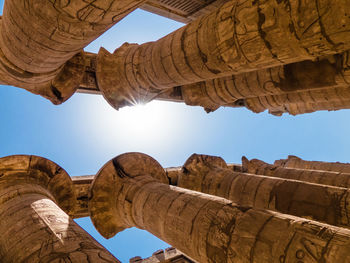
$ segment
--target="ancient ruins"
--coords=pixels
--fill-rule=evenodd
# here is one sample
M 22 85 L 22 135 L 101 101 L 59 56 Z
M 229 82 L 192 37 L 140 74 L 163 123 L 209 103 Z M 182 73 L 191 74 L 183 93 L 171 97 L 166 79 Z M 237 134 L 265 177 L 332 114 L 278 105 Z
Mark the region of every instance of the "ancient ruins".
M 0 84 L 19 87 L 49 99 L 53 104 L 62 104 L 76 92 L 100 94 L 116 109 L 154 100 L 168 100 L 203 107 L 208 113 L 222 107 L 245 107 L 256 113 L 267 110 L 274 115 L 290 114 L 294 115 L 323 110 L 336 110 L 350 108 L 350 52 L 350 0 L 303 1 L 183 0 L 31 0 L 5 0 L 3 15 L 0 21 Z M 193 154 L 182 167 L 164 169 L 154 158 L 141 153 L 124 153 L 107 162 L 96 175 L 71 177 L 58 164 L 39 156 L 16 155 L 0 158 L 0 218 L 0 262 L 120 262 L 74 222 L 74 218 L 90 216 L 96 228 L 107 239 L 127 228 L 134 227 L 146 230 L 173 246 L 146 259 L 135 257 L 129 262 L 196 262 L 205 263 L 252 262 L 343 263 L 350 262 L 350 189 L 350 164 L 306 161 L 294 156 L 269 164 L 259 160 L 242 157 L 242 164 L 228 164 L 219 157 Z M 96 54 L 85 52 L 83 48 L 122 19 L 138 7 L 186 23 L 183 27 L 156 41 L 142 44 L 125 43 L 111 54 L 103 48 Z
M 144 259 L 139 256 L 134 257 L 129 260 L 129 263 L 195 263 L 185 255 L 173 247 L 169 247 L 164 250 L 159 250 L 155 252 L 154 252 L 152 256 Z
M 2 84 L 17 86 L 44 97 L 56 104 L 64 103 L 75 92 L 101 93 L 111 105 L 116 108 L 157 99 L 183 102 L 189 105 L 199 105 L 209 112 L 221 106 L 246 107 L 254 112 L 268 111 L 273 114 L 280 115 L 286 112 L 294 115 L 321 110 L 336 110 L 350 107 L 349 76 L 350 4 L 345 0 L 305 1 L 292 1 L 186 0 L 123 0 L 89 1 L 77 0 L 73 2 L 64 0 L 54 1 L 41 0 L 33 1 L 6 0 L 0 27 L 0 80 Z M 138 7 L 186 23 L 183 27 L 157 41 L 140 45 L 127 43 L 118 48 L 111 54 L 102 48 L 98 54 L 83 52 L 85 46 Z
M 146 230 L 175 247 L 179 252 L 173 249 L 157 252 L 149 259 L 133 258 L 130 262 L 276 262 L 350 262 L 350 236 L 349 205 L 350 164 L 314 162 L 304 161 L 294 156 L 268 164 L 261 161 L 242 158 L 242 164 L 228 164 L 220 157 L 192 154 L 182 167 L 165 169 L 150 156 L 140 153 L 126 153 L 116 157 L 105 164 L 96 175 L 71 177 L 58 165 L 42 157 L 19 155 L 0 158 L 1 223 L 0 256 L 4 262 L 61 262 L 66 259 L 70 262 L 120 262 L 73 222 L 73 218 L 90 216 L 96 228 L 104 237 L 109 238 L 129 227 L 135 227 Z M 14 233 L 21 232 L 21 241 Z M 19 222 L 9 226 L 8 222 Z

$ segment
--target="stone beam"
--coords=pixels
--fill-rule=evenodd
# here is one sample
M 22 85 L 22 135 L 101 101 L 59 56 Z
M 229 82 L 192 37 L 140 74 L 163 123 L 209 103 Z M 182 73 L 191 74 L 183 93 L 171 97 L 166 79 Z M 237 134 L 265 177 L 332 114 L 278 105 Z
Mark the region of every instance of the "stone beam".
M 154 98 L 161 90 L 225 76 L 307 60 L 313 60 L 319 57 L 340 53 L 350 49 L 350 35 L 348 19 L 349 7 L 343 0 L 328 0 L 320 2 L 276 1 L 243 1 L 231 0 L 217 10 L 196 20 L 155 42 L 146 43 L 141 45 L 126 43 L 112 54 L 103 49 L 99 51 L 97 67 L 97 80 L 100 89 L 109 103 L 116 108 L 140 102 L 146 102 Z
M 166 0 L 148 0 L 145 4 L 141 6 L 141 9 L 175 20 L 184 23 L 188 23 L 198 18 L 199 17 L 209 13 L 219 7 L 229 0 L 187 0 L 187 2 L 183 2 L 182 0 L 174 0 L 170 1 Z
M 76 198 L 74 213 L 72 216 L 74 218 L 88 217 L 89 216 L 88 207 L 89 189 L 90 191 L 91 184 L 94 178 L 94 175 L 89 175 L 87 176 L 77 176 L 71 177 L 74 187 L 75 194 Z
M 155 160 L 148 156 L 137 153 L 130 153 L 118 156 L 109 162 L 100 170 L 93 183 L 91 190 L 89 207 L 92 220 L 95 226 L 104 237 L 109 238 L 126 228 L 135 226 L 150 232 L 172 245 L 199 262 L 210 262 L 214 263 L 229 262 L 292 262 L 296 261 L 311 262 L 346 262 L 350 260 L 350 231 L 308 220 L 271 211 L 238 205 L 229 200 L 169 185 L 164 170 Z
M 180 251 L 173 247 L 169 247 L 164 250 L 158 250 L 154 252 L 152 256 L 147 258 L 143 258 L 139 256 L 132 257 L 129 261 L 129 263 L 198 263 L 189 258 Z
M 0 229 L 1 233 L 0 240 L 0 254 L 1 262 L 26 262 L 30 263 L 45 262 L 115 262 L 120 262 L 74 222 L 69 215 L 74 213 L 76 199 L 71 179 L 65 171 L 55 163 L 41 157 L 33 156 L 16 155 L 0 158 L 0 218 Z

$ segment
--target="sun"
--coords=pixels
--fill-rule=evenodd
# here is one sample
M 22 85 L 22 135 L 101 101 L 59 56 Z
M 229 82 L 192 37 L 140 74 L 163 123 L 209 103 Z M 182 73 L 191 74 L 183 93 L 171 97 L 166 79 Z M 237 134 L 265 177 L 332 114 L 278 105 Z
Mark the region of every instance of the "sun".
M 166 104 L 158 102 L 154 102 L 144 105 L 141 104 L 129 107 L 125 107 L 119 110 L 116 115 L 118 124 L 122 126 L 126 134 L 134 137 L 135 138 L 139 138 L 146 139 L 155 134 L 159 134 L 163 128 L 164 130 L 163 123 L 167 122 L 167 118 L 168 108 Z
M 97 96 L 93 98 L 85 96 L 80 96 L 81 104 L 81 119 L 85 119 L 83 128 L 88 130 L 94 133 L 88 138 L 99 142 L 97 147 L 105 149 L 109 149 L 113 148 L 118 151 L 147 151 L 151 149 L 155 151 L 162 149 L 166 144 L 166 148 L 177 147 L 179 141 L 186 143 L 188 138 L 187 127 L 194 125 L 193 119 L 188 113 L 188 107 L 183 107 L 183 104 L 173 102 L 157 101 L 152 101 L 144 105 L 137 105 L 123 108 L 116 110 L 109 105 L 103 98 Z M 91 105 L 91 107 L 87 107 L 83 105 Z

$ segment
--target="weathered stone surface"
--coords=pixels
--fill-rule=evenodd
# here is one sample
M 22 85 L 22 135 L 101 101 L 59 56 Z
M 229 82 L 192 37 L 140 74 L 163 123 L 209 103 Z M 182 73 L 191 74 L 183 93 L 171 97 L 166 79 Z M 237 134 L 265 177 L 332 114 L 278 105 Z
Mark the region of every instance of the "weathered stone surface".
M 329 110 L 329 111 L 342 109 L 346 109 L 350 107 L 350 88 L 347 86 L 343 87 L 336 87 L 318 90 L 299 91 L 276 95 L 271 95 L 245 99 L 245 106 L 249 109 L 256 113 L 262 112 L 268 109 L 270 113 L 279 116 L 286 112 L 292 115 L 296 115 L 305 113 L 309 113 L 321 110 Z
M 300 61 L 333 54 L 345 51 L 350 48 L 348 43 L 350 38 L 347 13 L 349 6 L 345 1 L 300 2 L 296 1 L 238 1 L 234 0 L 225 4 L 216 11 L 193 22 L 157 41 L 141 45 L 131 44 L 126 44 L 110 55 L 105 49 L 99 52 L 97 67 L 97 78 L 99 87 L 110 104 L 117 108 L 140 101 L 147 101 L 153 98 L 162 89 L 189 84 L 201 81 Z
M 142 0 L 136 0 L 118 1 L 114 0 L 102 1 L 91 1 L 77 0 L 73 2 L 69 1 L 49 1 L 43 0 L 31 1 L 9 0 L 5 2 L 2 20 L 0 43 L 2 50 L 7 58 L 17 67 L 29 72 L 36 73 L 46 73 L 57 69 L 92 41 L 142 3 Z
M 90 187 L 92 182 L 94 178 L 94 174 L 89 176 L 77 176 L 71 177 L 72 181 L 73 181 L 76 198 L 74 213 L 72 216 L 74 218 L 88 217 L 89 216 L 88 207 L 88 202 Z
M 315 170 L 304 169 L 290 168 L 283 167 L 276 165 L 272 165 L 256 159 L 249 160 L 243 156 L 242 160 L 243 166 L 243 172 L 254 174 L 267 176 L 272 177 L 277 177 L 286 179 L 290 179 L 320 184 L 341 187 L 350 188 L 350 173 L 345 173 L 329 171 Z
M 225 198 L 238 204 L 263 209 L 268 209 L 291 215 L 307 218 L 327 223 L 335 226 L 350 227 L 349 215 L 350 211 L 347 204 L 350 202 L 350 192 L 348 188 L 343 188 L 317 184 L 313 184 L 295 180 L 268 177 L 268 174 L 260 175 L 235 172 L 228 168 L 222 158 L 195 154 L 186 161 L 183 167 L 183 172 L 179 174 L 177 186 Z
M 190 259 L 180 251 L 173 247 L 170 247 L 164 250 L 159 250 L 155 252 L 154 252 L 152 256 L 144 259 L 138 256 L 134 257 L 129 260 L 129 263 L 195 263 L 194 261 Z
M 249 72 L 187 85 L 181 87 L 184 101 L 189 105 L 199 105 L 204 107 L 208 111 L 212 111 L 221 106 L 229 106 L 234 107 L 246 105 L 255 112 L 260 112 L 268 109 L 272 112 L 277 112 L 275 108 L 279 107 L 283 109 L 288 107 L 289 104 L 295 103 L 304 104 L 306 103 L 318 105 L 325 102 L 325 98 L 332 101 L 339 102 L 343 102 L 348 97 L 344 97 L 344 92 L 337 95 L 339 96 L 330 96 L 329 92 L 332 91 L 336 92 L 338 87 L 344 87 L 338 90 L 348 90 L 350 80 L 348 60 L 349 52 L 326 57 L 315 61 L 306 61 L 284 65 L 276 67 Z M 302 97 L 293 97 L 293 94 L 313 94 L 317 92 L 325 95 L 324 96 Z M 286 99 L 273 101 L 270 97 L 277 98 L 283 97 Z M 270 101 L 275 104 L 267 104 Z M 291 109 L 290 113 L 294 113 Z M 292 97 L 295 99 L 288 99 Z
M 318 170 L 329 171 L 346 173 L 350 173 L 350 163 L 330 162 L 311 161 L 307 161 L 303 160 L 299 157 L 290 155 L 287 159 L 276 160 L 274 164 L 275 165 L 283 167 L 294 168 L 305 169 Z
M 308 262 L 346 262 L 350 260 L 350 231 L 345 229 L 279 213 L 235 204 L 229 200 L 177 187 L 166 185 L 165 173 L 157 162 L 148 156 L 136 153 L 129 153 L 116 157 L 105 165 L 99 172 L 93 183 L 91 190 L 91 200 L 89 206 L 92 219 L 99 232 L 106 237 L 110 237 L 127 227 L 135 226 L 147 230 L 200 262 L 222 263 L 227 262 L 293 262 L 297 261 Z M 224 164 L 221 160 L 217 160 L 219 166 Z
M 26 89 L 33 93 L 41 95 L 49 99 L 55 104 L 62 103 L 76 91 L 82 81 L 85 70 L 85 60 L 80 53 L 85 46 L 144 2 L 143 0 L 136 0 L 118 1 L 114 0 L 100 1 L 86 1 L 82 0 L 70 1 L 54 1 L 40 0 L 32 1 L 6 0 L 0 26 L 0 82 L 8 85 L 12 85 Z
M 0 254 L 1 262 L 7 263 L 28 262 L 48 262 L 119 262 L 106 250 L 72 220 L 66 213 L 72 214 L 75 206 L 75 195 L 71 179 L 65 171 L 55 163 L 41 157 L 19 155 L 0 158 L 0 233 Z

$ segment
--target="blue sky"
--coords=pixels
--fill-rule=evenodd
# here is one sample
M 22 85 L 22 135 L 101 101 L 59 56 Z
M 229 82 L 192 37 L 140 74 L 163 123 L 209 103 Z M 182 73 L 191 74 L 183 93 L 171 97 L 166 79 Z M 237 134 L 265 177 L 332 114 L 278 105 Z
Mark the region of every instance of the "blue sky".
M 349 110 L 330 112 L 325 111 L 293 117 L 289 115 L 277 117 L 265 113 L 255 114 L 245 109 L 222 108 L 208 115 L 201 107 L 189 107 L 182 104 L 166 102 L 154 102 L 134 108 L 126 108 L 115 112 L 101 96 L 81 94 L 76 94 L 63 105 L 55 106 L 45 99 L 14 87 L 0 86 L 0 157 L 15 154 L 33 154 L 45 157 L 59 164 L 72 176 L 94 174 L 109 160 L 115 156 L 125 152 L 138 151 L 151 155 L 165 167 L 182 165 L 192 153 L 198 153 L 222 156 L 228 162 L 239 163 L 243 154 L 249 158 L 258 158 L 271 163 L 276 159 L 284 158 L 291 154 L 310 160 L 334 161 L 349 162 L 350 140 Z M 143 11 L 137 10 L 85 49 L 96 53 L 101 45 L 112 52 L 124 42 L 132 42 L 141 43 L 157 39 L 181 26 L 181 24 Z M 156 250 L 169 246 L 146 232 L 135 229 L 126 230 L 110 240 L 106 240 L 99 236 L 87 217 L 76 221 L 123 262 L 134 256 L 148 257 Z

